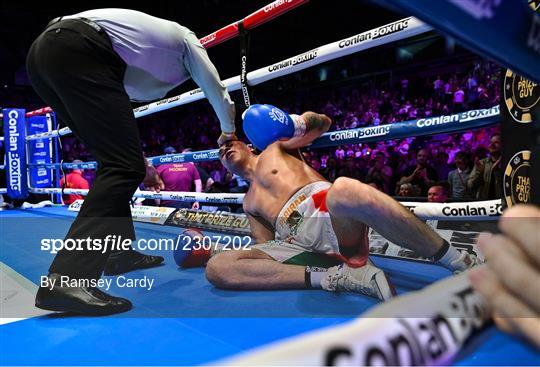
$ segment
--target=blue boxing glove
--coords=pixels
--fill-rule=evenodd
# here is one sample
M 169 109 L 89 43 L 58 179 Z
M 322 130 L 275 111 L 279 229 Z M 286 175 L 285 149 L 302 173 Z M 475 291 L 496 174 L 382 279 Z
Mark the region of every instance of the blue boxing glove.
M 252 144 L 259 150 L 263 150 L 272 143 L 279 140 L 287 140 L 296 136 L 303 136 L 306 131 L 306 124 L 303 118 L 297 115 L 290 115 L 278 108 L 274 106 L 266 104 L 256 104 L 250 106 L 242 115 L 244 132 Z

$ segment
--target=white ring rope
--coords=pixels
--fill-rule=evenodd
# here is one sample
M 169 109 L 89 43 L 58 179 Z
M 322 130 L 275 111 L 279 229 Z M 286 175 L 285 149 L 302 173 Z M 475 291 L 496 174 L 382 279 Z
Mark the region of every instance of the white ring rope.
M 132 196 L 135 198 L 158 199 L 163 200 L 210 203 L 225 204 L 242 204 L 244 196 L 244 194 L 216 193 L 214 194 L 208 193 L 186 192 L 162 191 L 158 193 L 151 191 L 138 191 Z M 70 194 L 86 196 L 90 190 L 87 189 L 73 189 L 67 188 L 62 190 L 61 188 L 30 188 L 29 191 L 36 194 Z
M 426 220 L 491 220 L 502 214 L 502 207 L 501 200 L 489 200 L 487 201 L 447 203 L 399 202 L 404 206 L 420 218 Z M 150 191 L 138 191 L 132 197 L 139 198 L 169 200 L 174 201 L 199 202 L 225 204 L 242 204 L 245 194 L 217 193 L 178 192 L 170 191 L 162 191 L 158 193 Z M 67 188 L 63 190 L 60 188 L 30 188 L 30 192 L 38 194 L 72 194 L 86 196 L 89 190 L 85 189 L 73 189 Z
M 352 321 L 344 324 L 313 331 L 259 347 L 229 358 L 212 363 L 212 365 L 227 366 L 362 366 L 376 365 L 399 366 L 426 365 L 424 366 L 448 365 L 471 336 L 480 330 L 487 320 L 489 310 L 483 298 L 473 291 L 466 272 L 438 282 L 420 291 L 408 293 L 381 304 Z
M 442 203 L 416 202 L 399 202 L 412 212 L 419 218 L 427 220 L 472 220 L 483 221 L 492 219 L 502 214 L 502 204 L 501 199 L 493 200 L 470 202 Z
M 392 23 L 322 46 L 248 73 L 247 78 L 249 85 L 253 86 L 275 78 L 293 73 L 321 63 L 342 57 L 368 49 L 421 34 L 432 30 L 431 27 L 413 17 L 408 17 Z M 135 118 L 141 117 L 199 100 L 204 98 L 204 93 L 198 88 L 174 97 L 157 101 L 134 109 Z M 66 135 L 72 131 L 68 128 L 27 136 L 26 141 Z M 222 81 L 230 92 L 240 89 L 240 75 Z

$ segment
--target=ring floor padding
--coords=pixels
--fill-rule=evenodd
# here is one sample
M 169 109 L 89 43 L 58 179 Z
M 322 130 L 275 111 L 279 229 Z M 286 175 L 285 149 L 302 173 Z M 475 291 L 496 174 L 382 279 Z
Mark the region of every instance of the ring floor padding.
M 228 291 L 214 288 L 206 279 L 202 268 L 181 270 L 176 267 L 169 250 L 151 252 L 165 257 L 167 263 L 160 267 L 126 274 L 130 278 L 140 278 L 145 275 L 156 279 L 151 291 L 138 288 L 111 288 L 109 293 L 129 298 L 134 304 L 133 310 L 124 314 L 104 317 L 59 316 L 53 314 L 32 317 L 0 326 L 0 365 L 183 365 L 206 364 L 264 344 L 320 328 L 346 322 L 377 304 L 376 300 L 353 294 L 337 294 L 317 290 L 260 291 Z M 41 276 L 46 274 L 53 256 L 40 250 L 40 239 L 45 238 L 63 238 L 75 215 L 60 206 L 29 210 L 13 210 L 0 212 L 0 261 L 20 275 L 37 285 Z M 540 365 L 540 354 L 530 345 L 514 337 L 502 333 L 491 326 L 468 343 L 456 361 L 456 365 Z M 411 291 L 449 275 L 448 271 L 438 266 L 410 261 L 374 257 L 374 262 L 388 273 L 400 293 Z M 137 238 L 174 237 L 183 229 L 136 222 Z

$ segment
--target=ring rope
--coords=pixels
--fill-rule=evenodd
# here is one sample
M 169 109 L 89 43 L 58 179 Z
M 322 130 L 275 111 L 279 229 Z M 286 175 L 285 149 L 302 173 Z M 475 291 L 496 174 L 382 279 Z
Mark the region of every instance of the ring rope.
M 502 208 L 501 199 L 497 200 L 492 200 L 472 202 L 446 203 L 430 203 L 408 202 L 399 202 L 421 219 L 430 220 L 490 220 L 502 214 Z M 162 191 L 158 193 L 151 191 L 137 191 L 132 197 L 137 198 L 156 199 L 177 201 L 196 202 L 227 204 L 242 204 L 245 194 L 217 193 L 178 192 L 170 191 Z M 57 194 L 62 193 L 62 189 L 58 188 L 30 188 L 30 192 L 38 194 Z M 88 189 L 77 189 L 65 188 L 63 194 L 88 195 Z
M 499 122 L 499 105 L 488 109 L 473 110 L 451 115 L 426 118 L 384 125 L 365 127 L 354 129 L 342 130 L 326 133 L 314 141 L 310 147 L 314 148 L 329 147 L 348 144 L 365 143 L 444 133 L 451 133 L 493 125 Z M 153 166 L 171 163 L 198 162 L 214 161 L 219 159 L 218 149 L 155 156 L 146 158 Z M 32 168 L 55 168 L 62 167 L 70 169 L 92 169 L 97 167 L 97 163 L 93 161 L 78 164 L 66 163 L 28 164 Z
M 432 30 L 433 29 L 413 17 L 408 17 L 329 44 L 324 45 L 303 53 L 248 73 L 247 78 L 249 86 L 256 85 L 269 80 L 296 72 L 321 63 L 385 44 L 418 35 Z M 205 94 L 198 88 L 173 97 L 157 101 L 134 109 L 134 116 L 137 118 L 203 99 Z M 35 140 L 65 135 L 72 131 L 68 128 L 27 136 L 26 141 Z M 239 90 L 241 86 L 240 81 L 240 75 L 222 81 L 229 91 Z
M 232 366 L 260 366 L 264 365 L 279 366 L 335 366 L 339 365 L 358 366 L 380 365 L 397 366 L 425 365 L 426 366 L 449 365 L 469 338 L 478 332 L 487 321 L 489 311 L 484 299 L 472 289 L 466 272 L 432 284 L 422 290 L 401 295 L 374 308 L 354 320 L 341 325 L 324 328 L 268 344 L 213 363 L 213 365 Z
M 246 29 L 253 29 L 271 20 L 288 12 L 301 5 L 306 4 L 310 0 L 289 0 L 285 1 L 281 0 L 276 0 L 242 19 L 244 21 Z M 238 32 L 237 22 L 234 22 L 204 37 L 199 40 L 204 48 L 209 48 L 226 41 L 237 36 Z M 53 112 L 52 107 L 44 107 L 36 110 L 27 112 L 25 116 L 28 117 L 36 116 L 48 113 Z M 0 113 L 0 120 L 4 115 Z
M 210 203 L 227 204 L 242 204 L 244 196 L 244 194 L 216 193 L 215 194 L 209 193 L 185 192 L 163 191 L 159 192 L 159 193 L 151 191 L 138 191 L 132 196 L 135 198 L 158 199 L 163 200 Z M 62 190 L 61 188 L 34 188 L 30 187 L 29 191 L 36 194 L 70 194 L 86 196 L 90 190 L 87 189 L 78 189 L 66 188 Z
M 212 47 L 226 41 L 239 35 L 238 23 L 242 21 L 246 30 L 250 30 L 271 20 L 301 5 L 306 4 L 309 0 L 277 0 L 256 11 L 237 22 L 232 23 L 200 39 L 201 44 L 206 48 Z

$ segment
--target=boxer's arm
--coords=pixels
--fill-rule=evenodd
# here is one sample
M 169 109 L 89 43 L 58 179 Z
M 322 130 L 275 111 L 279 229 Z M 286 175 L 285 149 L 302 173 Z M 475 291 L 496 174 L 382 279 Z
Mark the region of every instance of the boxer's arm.
M 293 120 L 296 119 L 295 126 L 300 126 L 299 129 L 305 129 L 304 133 L 293 137 L 288 140 L 277 142 L 283 150 L 294 150 L 309 145 L 316 139 L 329 130 L 332 123 L 331 119 L 325 115 L 309 111 L 310 112 L 305 112 L 299 116 L 292 116 Z M 301 127 L 303 124 L 305 128 Z
M 273 229 L 269 228 L 269 225 L 262 217 L 254 215 L 246 211 L 246 214 L 248 218 L 252 235 L 256 242 L 254 243 L 264 243 L 275 239 L 275 233 Z

